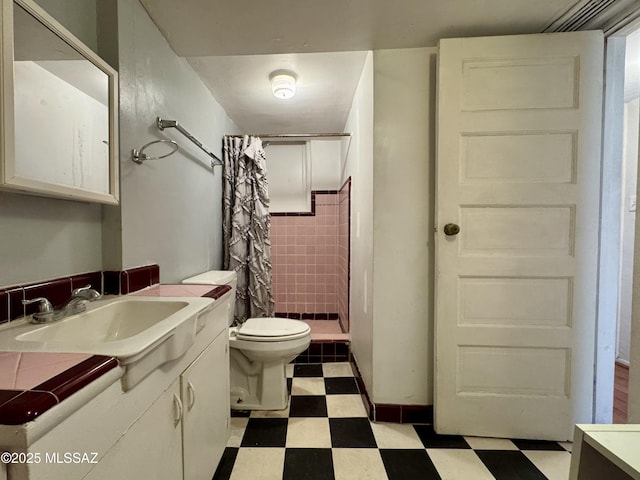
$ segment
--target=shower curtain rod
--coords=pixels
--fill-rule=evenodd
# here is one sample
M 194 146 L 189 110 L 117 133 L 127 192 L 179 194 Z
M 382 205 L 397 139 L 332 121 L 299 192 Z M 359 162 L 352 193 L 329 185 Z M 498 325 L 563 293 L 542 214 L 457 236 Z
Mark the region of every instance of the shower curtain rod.
M 296 134 L 252 134 L 263 139 L 268 138 L 272 139 L 277 138 L 294 138 L 298 139 L 307 138 L 333 137 L 351 137 L 351 133 L 300 133 Z
M 306 133 L 299 134 L 261 134 L 255 135 L 261 138 L 307 138 L 330 137 L 349 137 L 352 135 L 349 133 L 314 133 L 310 134 Z

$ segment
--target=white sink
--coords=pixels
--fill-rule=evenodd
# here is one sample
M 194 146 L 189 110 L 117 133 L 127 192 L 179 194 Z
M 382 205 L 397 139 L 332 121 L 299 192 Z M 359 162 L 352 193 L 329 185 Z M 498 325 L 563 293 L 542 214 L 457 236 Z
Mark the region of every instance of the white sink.
M 151 302 L 128 299 L 113 302 L 90 311 L 75 315 L 54 323 L 47 324 L 16 337 L 18 341 L 54 342 L 75 343 L 83 345 L 107 342 L 115 342 L 135 336 L 154 326 L 188 306 L 188 302 L 180 301 Z
M 212 309 L 215 302 L 210 298 L 187 297 L 120 297 L 115 300 L 89 304 L 87 311 L 50 324 L 38 325 L 29 323 L 26 319 L 11 322 L 4 328 L 0 329 L 0 350 L 79 353 L 89 353 L 116 357 L 125 370 L 122 383 L 127 391 L 157 367 L 184 354 L 194 342 L 196 334 L 204 324 L 206 313 Z

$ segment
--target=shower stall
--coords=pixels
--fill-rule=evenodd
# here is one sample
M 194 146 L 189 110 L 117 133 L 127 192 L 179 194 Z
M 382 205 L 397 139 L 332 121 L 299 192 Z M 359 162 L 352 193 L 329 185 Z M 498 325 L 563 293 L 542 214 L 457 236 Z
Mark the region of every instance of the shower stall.
M 269 181 L 271 226 L 271 258 L 273 273 L 273 288 L 276 316 L 298 319 L 308 321 L 316 338 L 333 339 L 346 339 L 349 328 L 350 193 L 351 179 L 340 179 L 341 165 L 341 138 L 335 139 L 312 139 L 305 141 L 268 141 L 267 158 L 267 177 Z

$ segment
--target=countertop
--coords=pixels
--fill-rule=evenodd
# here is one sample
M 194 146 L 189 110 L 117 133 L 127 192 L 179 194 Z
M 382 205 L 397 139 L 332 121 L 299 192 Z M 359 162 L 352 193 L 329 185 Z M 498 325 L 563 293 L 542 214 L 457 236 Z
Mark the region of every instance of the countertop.
M 62 401 L 108 371 L 118 366 L 117 360 L 112 357 L 88 354 L 70 353 L 18 352 L 0 351 L 0 424 L 9 425 L 18 425 L 33 420 L 44 412 Z M 130 295 L 173 297 L 201 297 L 218 298 L 231 289 L 227 286 L 158 284 L 130 294 Z

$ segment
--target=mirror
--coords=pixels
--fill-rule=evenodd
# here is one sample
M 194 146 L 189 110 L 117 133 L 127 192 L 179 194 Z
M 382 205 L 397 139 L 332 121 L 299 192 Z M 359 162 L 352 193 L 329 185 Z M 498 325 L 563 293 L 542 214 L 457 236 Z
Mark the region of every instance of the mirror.
M 0 188 L 38 195 L 111 204 L 118 204 L 117 85 L 117 72 L 31 0 L 2 0 L 2 133 L 3 137 Z

